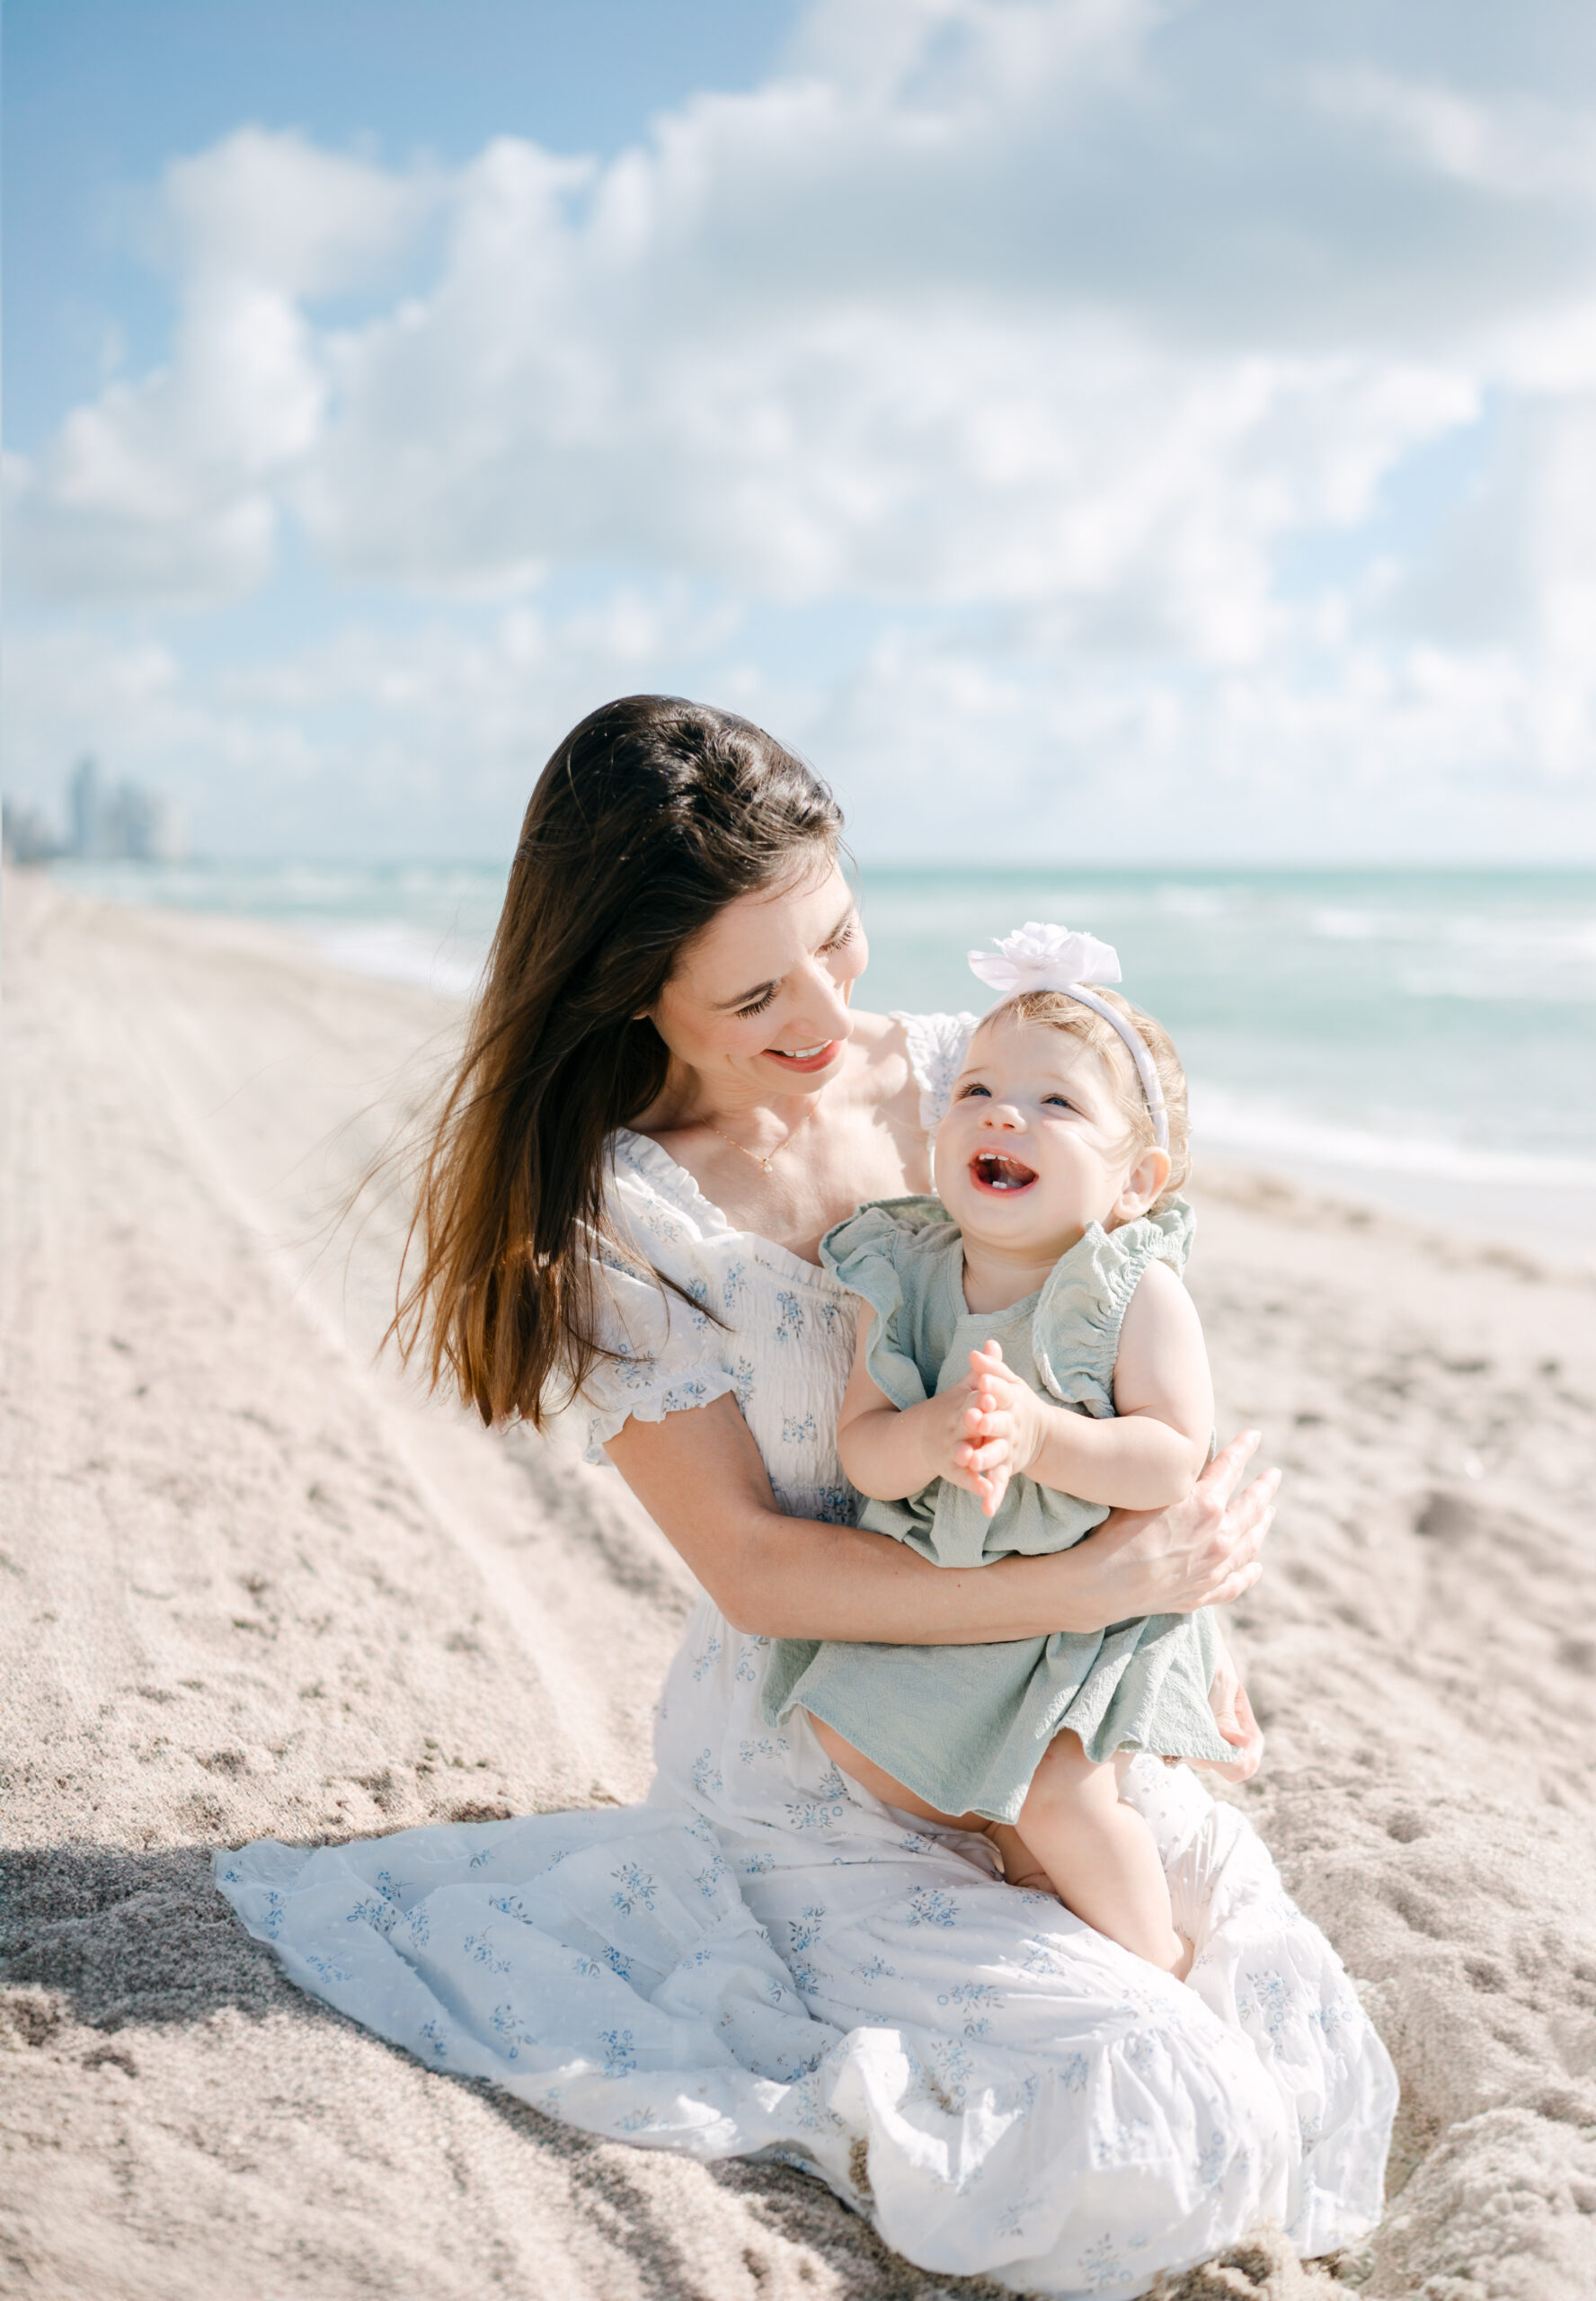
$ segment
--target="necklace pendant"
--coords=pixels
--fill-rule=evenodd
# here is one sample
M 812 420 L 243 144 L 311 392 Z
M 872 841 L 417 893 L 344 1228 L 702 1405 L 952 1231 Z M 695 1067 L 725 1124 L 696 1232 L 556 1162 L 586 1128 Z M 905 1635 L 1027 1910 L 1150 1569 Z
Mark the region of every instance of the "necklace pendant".
M 763 1169 L 768 1176 L 773 1170 L 772 1160 L 768 1158 L 765 1158 L 760 1160 Z

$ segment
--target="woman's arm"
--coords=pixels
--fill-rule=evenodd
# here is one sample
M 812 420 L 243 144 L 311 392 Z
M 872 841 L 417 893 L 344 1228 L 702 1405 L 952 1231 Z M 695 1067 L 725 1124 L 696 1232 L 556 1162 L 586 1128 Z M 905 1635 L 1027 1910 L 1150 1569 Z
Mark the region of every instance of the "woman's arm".
M 733 1399 L 723 1398 L 705 1407 L 669 1413 L 658 1424 L 630 1420 L 605 1449 L 628 1485 L 734 1628 L 767 1636 L 917 1644 L 995 1643 L 1067 1630 L 1091 1630 L 1148 1613 L 1184 1612 L 1236 1599 L 1259 1577 L 1258 1552 L 1272 1516 L 1278 1473 L 1267 1471 L 1237 1497 L 1236 1488 L 1259 1440 L 1250 1432 L 1220 1453 L 1185 1500 L 1161 1513 L 1117 1513 L 1072 1550 L 1044 1557 L 1014 1557 L 971 1570 L 940 1568 L 886 1535 L 785 1515 L 777 1506 L 756 1444 Z

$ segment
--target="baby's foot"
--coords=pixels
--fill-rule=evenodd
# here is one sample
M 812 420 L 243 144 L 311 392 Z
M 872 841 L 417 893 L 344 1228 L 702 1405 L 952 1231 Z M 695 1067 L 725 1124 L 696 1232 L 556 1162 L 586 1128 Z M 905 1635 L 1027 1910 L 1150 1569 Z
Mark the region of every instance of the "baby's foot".
M 987 1832 L 1001 1860 L 1006 1882 L 1018 1889 L 1038 1892 L 1063 1900 L 1050 1875 L 1039 1864 L 1033 1852 L 1013 1825 L 991 1824 Z
M 1006 1873 L 1006 1880 L 1017 1889 L 1045 1894 L 1062 1903 L 1063 1898 L 1051 1877 L 1042 1870 L 1035 1869 L 1017 1874 Z

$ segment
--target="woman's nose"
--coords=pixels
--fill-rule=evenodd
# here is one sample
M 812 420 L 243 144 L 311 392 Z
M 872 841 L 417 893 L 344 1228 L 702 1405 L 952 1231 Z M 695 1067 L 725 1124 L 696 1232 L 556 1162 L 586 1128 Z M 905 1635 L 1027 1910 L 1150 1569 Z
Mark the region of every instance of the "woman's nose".
M 853 1021 L 843 987 L 838 984 L 828 968 L 812 964 L 803 1005 L 805 1020 L 811 1015 L 825 1025 L 823 1035 L 842 1038 L 852 1035 Z

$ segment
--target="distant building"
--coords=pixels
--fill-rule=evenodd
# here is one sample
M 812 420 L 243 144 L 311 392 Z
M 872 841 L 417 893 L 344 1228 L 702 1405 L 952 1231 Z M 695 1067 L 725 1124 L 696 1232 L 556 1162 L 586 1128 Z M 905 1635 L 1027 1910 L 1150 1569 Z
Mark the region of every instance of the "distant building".
M 83 859 L 171 863 L 183 860 L 185 844 L 180 817 L 165 799 L 129 781 L 107 788 L 93 757 L 84 757 L 72 777 L 69 794 L 71 830 L 70 854 Z
M 82 759 L 74 773 L 69 788 L 70 852 L 79 858 L 96 859 L 104 855 L 102 788 L 97 762 L 92 756 Z
M 186 859 L 184 828 L 180 814 L 164 796 L 128 780 L 107 787 L 93 757 L 84 757 L 74 771 L 68 786 L 67 836 L 63 842 L 42 809 L 26 801 L 6 798 L 4 804 L 4 855 L 7 864 L 28 865 L 48 862 L 63 857 L 100 861 L 128 860 L 155 864 L 175 864 Z

